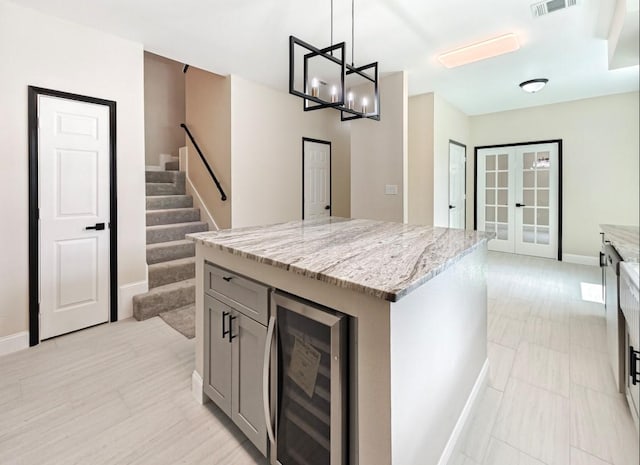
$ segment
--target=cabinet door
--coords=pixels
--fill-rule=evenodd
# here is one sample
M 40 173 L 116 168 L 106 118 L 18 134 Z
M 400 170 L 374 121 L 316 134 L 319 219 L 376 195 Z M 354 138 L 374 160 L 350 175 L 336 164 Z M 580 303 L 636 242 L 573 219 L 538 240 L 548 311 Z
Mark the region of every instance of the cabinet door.
M 238 312 L 234 312 L 232 324 L 233 335 L 238 336 L 233 339 L 232 350 L 232 409 L 231 418 L 241 430 L 266 457 L 267 445 L 266 425 L 264 415 L 263 390 L 262 374 L 267 327 L 262 325 Z
M 231 345 L 228 339 L 228 335 L 223 336 L 223 329 L 228 330 L 229 319 L 232 311 L 230 307 L 210 297 L 205 295 L 204 299 L 205 319 L 205 347 L 204 374 L 205 378 L 204 389 L 209 398 L 217 404 L 229 416 L 231 412 L 232 381 L 231 376 Z

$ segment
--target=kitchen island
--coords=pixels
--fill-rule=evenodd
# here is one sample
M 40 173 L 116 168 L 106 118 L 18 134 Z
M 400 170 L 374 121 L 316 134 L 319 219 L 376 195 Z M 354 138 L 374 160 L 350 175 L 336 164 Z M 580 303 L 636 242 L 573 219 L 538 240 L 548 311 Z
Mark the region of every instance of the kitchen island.
M 481 232 L 407 225 L 368 220 L 325 218 L 258 227 L 243 228 L 188 235 L 196 244 L 196 368 L 193 379 L 194 394 L 202 399 L 205 360 L 210 361 L 211 344 L 205 344 L 206 314 L 207 289 L 218 270 L 229 271 L 229 276 L 220 275 L 222 285 L 236 276 L 261 295 L 258 283 L 348 315 L 350 320 L 348 435 L 348 463 L 352 465 L 427 465 L 446 464 L 478 397 L 486 384 L 488 369 L 486 354 L 487 333 L 486 244 L 490 236 Z M 249 433 L 264 434 L 255 421 Z M 265 324 L 261 313 L 256 311 L 254 320 Z M 239 292 L 237 300 L 250 300 Z M 260 449 L 259 438 L 251 439 Z

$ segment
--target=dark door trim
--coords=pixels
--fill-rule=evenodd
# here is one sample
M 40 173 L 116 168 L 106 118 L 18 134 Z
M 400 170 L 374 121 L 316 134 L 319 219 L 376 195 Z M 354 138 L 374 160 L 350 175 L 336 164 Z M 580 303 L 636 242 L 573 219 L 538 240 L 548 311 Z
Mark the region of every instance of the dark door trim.
M 304 182 L 305 164 L 304 150 L 305 146 L 305 142 L 311 142 L 316 143 L 325 144 L 329 145 L 329 179 L 330 183 L 329 188 L 329 202 L 330 210 L 329 208 L 330 217 L 332 214 L 332 150 L 332 146 L 330 141 L 326 141 L 307 137 L 303 137 L 302 140 L 302 200 L 301 213 L 303 221 L 304 219 L 304 190 L 305 186 Z
M 478 157 L 478 150 L 488 148 L 496 148 L 518 146 L 539 144 L 554 143 L 558 144 L 558 161 L 559 165 L 558 172 L 558 246 L 557 257 L 558 261 L 562 261 L 562 233 L 563 229 L 562 225 L 563 213 L 563 139 L 552 139 L 546 140 L 503 144 L 480 146 L 474 147 L 474 230 L 477 230 L 477 181 L 478 167 L 477 163 Z
M 464 218 L 464 229 L 466 229 L 467 218 L 466 211 L 466 206 L 467 208 L 466 201 L 466 195 L 467 183 L 466 179 L 467 161 L 466 162 L 467 154 L 467 146 L 464 144 L 456 141 L 452 139 L 449 139 L 449 144 L 457 145 L 464 148 L 465 152 L 465 157 L 463 179 L 464 187 L 463 187 L 465 199 L 464 198 L 465 203 L 465 207 L 463 212 Z M 450 167 L 450 150 L 448 155 L 449 169 Z M 449 179 L 450 182 L 450 176 Z
M 110 291 L 110 322 L 118 320 L 117 265 L 117 195 L 116 172 L 116 102 L 97 98 L 32 86 L 28 86 L 28 126 L 29 166 L 28 172 L 29 180 L 29 343 L 31 347 L 40 343 L 39 318 L 39 208 L 38 149 L 38 96 L 42 95 L 102 105 L 109 107 L 110 133 L 110 220 L 109 224 L 110 238 Z

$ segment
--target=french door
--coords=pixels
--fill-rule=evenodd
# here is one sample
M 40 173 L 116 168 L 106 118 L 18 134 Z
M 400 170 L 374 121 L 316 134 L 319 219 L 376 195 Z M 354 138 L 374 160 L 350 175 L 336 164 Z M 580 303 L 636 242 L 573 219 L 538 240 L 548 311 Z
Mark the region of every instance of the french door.
M 477 229 L 495 233 L 497 238 L 489 242 L 489 249 L 499 251 L 550 258 L 558 257 L 559 241 L 559 175 L 560 171 L 559 142 L 501 147 L 490 147 L 477 149 L 476 170 L 477 170 L 476 207 Z

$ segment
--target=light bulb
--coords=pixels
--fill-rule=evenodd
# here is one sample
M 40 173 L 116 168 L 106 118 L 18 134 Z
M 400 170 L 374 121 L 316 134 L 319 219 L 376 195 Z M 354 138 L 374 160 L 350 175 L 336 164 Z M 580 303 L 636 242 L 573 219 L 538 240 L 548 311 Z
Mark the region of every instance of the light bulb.
M 314 97 L 318 97 L 319 93 L 319 84 L 318 79 L 314 77 L 311 81 L 311 95 Z
M 348 109 L 352 110 L 354 105 L 354 96 L 353 92 L 349 92 L 348 94 L 348 98 L 347 107 Z
M 368 100 L 366 97 L 363 97 L 362 102 L 362 113 L 366 113 L 367 112 L 367 108 Z
M 337 90 L 337 85 L 336 87 L 335 85 L 331 87 L 331 102 L 334 103 L 338 101 Z

